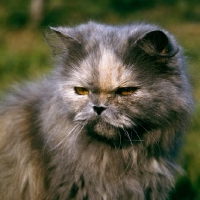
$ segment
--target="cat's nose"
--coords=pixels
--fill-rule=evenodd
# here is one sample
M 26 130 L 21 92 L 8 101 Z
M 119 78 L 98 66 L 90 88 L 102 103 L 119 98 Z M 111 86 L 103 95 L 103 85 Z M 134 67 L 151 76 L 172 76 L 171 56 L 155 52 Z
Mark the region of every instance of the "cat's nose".
M 93 106 L 94 111 L 99 115 L 101 115 L 101 114 L 105 109 L 106 111 L 106 107 L 100 106 Z

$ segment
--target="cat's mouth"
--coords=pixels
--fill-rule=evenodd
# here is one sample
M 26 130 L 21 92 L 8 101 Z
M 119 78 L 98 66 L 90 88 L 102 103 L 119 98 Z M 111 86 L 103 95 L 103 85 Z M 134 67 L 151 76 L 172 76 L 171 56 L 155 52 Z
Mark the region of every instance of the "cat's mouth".
M 139 127 L 133 127 L 125 128 L 127 127 L 122 128 L 120 127 L 116 127 L 106 122 L 101 119 L 96 119 L 96 120 L 86 125 L 87 134 L 91 137 L 97 139 L 98 141 L 102 141 L 107 143 L 123 145 L 124 144 L 128 145 L 127 144 L 131 145 L 136 142 L 141 142 L 142 140 L 141 130 L 140 132 L 138 128 Z
M 112 139 L 112 138 L 116 138 L 119 133 L 118 132 L 118 128 L 108 123 L 101 119 L 97 119 L 92 122 L 90 122 L 87 126 L 87 130 L 91 136 L 91 134 L 97 134 L 104 137 Z

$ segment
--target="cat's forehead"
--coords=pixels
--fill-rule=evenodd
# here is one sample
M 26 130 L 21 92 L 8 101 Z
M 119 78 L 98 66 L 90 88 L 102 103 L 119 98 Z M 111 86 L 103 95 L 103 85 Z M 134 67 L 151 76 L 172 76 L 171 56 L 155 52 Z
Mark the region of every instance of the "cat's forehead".
M 120 59 L 118 59 L 112 51 L 107 49 L 102 49 L 101 52 L 101 57 L 97 68 L 99 76 L 98 79 L 99 83 L 99 87 L 103 90 L 110 88 L 110 89 L 119 87 L 119 85 L 124 84 L 125 81 L 127 81 L 128 75 L 127 71 L 123 65 L 123 64 Z
M 111 91 L 119 87 L 124 87 L 129 86 L 134 83 L 134 79 L 133 75 L 132 70 L 123 64 L 122 60 L 118 58 L 114 52 L 110 49 L 102 48 L 100 50 L 100 57 L 98 58 L 98 62 L 92 62 L 93 64 L 90 62 L 83 61 L 82 65 L 83 71 L 81 71 L 81 75 L 83 78 L 86 77 L 92 85 L 97 87 L 102 91 Z M 88 59 L 96 59 L 91 57 Z

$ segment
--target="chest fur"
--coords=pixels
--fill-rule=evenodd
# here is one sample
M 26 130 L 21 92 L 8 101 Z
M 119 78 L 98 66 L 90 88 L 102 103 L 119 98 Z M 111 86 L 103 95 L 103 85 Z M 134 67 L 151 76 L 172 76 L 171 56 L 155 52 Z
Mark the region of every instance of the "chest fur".
M 63 158 L 60 154 L 60 160 L 58 163 L 58 156 L 52 159 L 49 169 L 50 169 L 48 177 L 49 187 L 49 193 L 50 199 L 103 199 L 125 199 L 144 200 L 146 195 L 152 196 L 152 193 L 158 193 L 157 188 L 160 187 L 163 191 L 170 187 L 172 183 L 172 176 L 170 170 L 161 162 L 155 160 L 151 160 L 141 163 L 135 150 L 124 150 L 118 149 L 112 150 L 107 149 L 107 150 L 99 148 L 91 150 L 88 145 L 88 149 L 79 154 L 74 153 L 74 156 L 66 155 Z

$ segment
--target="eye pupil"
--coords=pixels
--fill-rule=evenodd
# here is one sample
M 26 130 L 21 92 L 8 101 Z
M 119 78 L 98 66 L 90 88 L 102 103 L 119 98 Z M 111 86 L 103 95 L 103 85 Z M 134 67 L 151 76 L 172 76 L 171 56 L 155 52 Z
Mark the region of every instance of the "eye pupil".
M 135 87 L 122 87 L 124 88 L 120 88 L 115 92 L 118 94 L 123 96 L 127 96 L 130 95 L 136 91 L 138 89 Z
M 74 89 L 77 94 L 81 95 L 85 95 L 89 94 L 89 90 L 83 87 L 75 87 Z

